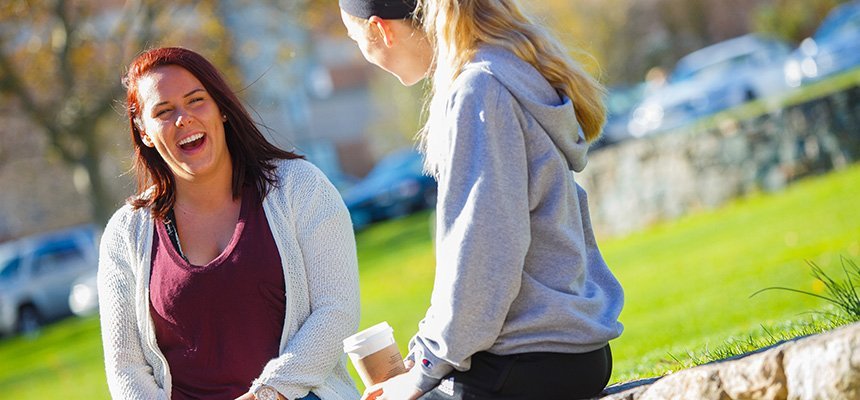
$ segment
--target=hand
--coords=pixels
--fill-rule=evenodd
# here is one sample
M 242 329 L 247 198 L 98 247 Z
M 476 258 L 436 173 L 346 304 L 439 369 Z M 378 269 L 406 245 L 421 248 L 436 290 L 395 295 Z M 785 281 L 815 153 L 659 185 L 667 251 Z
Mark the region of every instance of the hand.
M 366 389 L 364 394 L 361 400 L 414 400 L 423 394 L 419 389 L 414 387 L 406 379 L 408 375 L 404 373 L 391 378 L 384 382 L 372 386 Z M 411 369 L 415 362 L 406 361 L 407 369 Z
M 256 396 L 253 393 L 249 392 L 235 399 L 236 400 L 256 400 Z M 278 395 L 278 399 L 281 400 L 287 400 L 284 396 L 279 393 Z

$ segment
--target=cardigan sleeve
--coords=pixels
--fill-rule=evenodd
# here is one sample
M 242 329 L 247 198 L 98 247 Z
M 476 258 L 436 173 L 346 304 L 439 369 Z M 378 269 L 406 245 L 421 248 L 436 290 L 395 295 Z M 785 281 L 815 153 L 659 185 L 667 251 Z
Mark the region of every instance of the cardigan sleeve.
M 104 349 L 105 365 L 109 390 L 112 397 L 118 399 L 169 399 L 168 393 L 156 383 L 152 368 L 145 359 L 135 311 L 135 294 L 136 282 L 131 263 L 138 258 L 131 236 L 131 209 L 127 206 L 117 212 L 107 225 L 101 240 L 98 274 L 97 279 L 102 337 Z
M 306 395 L 310 388 L 321 386 L 331 374 L 343 357 L 342 340 L 356 332 L 359 322 L 359 292 L 357 259 L 354 235 L 348 212 L 338 192 L 319 170 L 306 163 L 300 163 L 308 167 L 293 171 L 298 173 L 290 179 L 291 187 L 287 189 L 288 200 L 292 205 L 292 218 L 295 222 L 296 240 L 300 249 L 307 277 L 310 314 L 287 343 L 281 356 L 269 362 L 252 386 L 252 392 L 263 384 L 271 386 L 291 400 Z

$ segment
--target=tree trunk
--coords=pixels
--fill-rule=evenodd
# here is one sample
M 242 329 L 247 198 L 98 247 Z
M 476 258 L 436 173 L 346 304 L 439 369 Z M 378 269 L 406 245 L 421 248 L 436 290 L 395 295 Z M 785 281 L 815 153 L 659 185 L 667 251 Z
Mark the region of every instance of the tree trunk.
M 77 163 L 87 175 L 88 181 L 87 190 L 90 201 L 92 218 L 94 223 L 99 227 L 104 227 L 111 216 L 114 212 L 117 206 L 113 196 L 110 191 L 110 187 L 106 182 L 100 168 L 101 162 L 101 154 L 99 150 L 98 141 L 95 134 L 87 135 L 75 135 L 81 138 L 85 146 L 84 153 L 81 158 Z

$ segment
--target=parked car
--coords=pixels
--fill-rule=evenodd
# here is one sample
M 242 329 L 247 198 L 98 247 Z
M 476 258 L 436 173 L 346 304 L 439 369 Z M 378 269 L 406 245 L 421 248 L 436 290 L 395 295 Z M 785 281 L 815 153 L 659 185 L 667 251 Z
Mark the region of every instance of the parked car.
M 0 247 L 0 335 L 35 332 L 45 323 L 71 314 L 69 303 L 69 297 L 73 282 L 81 276 L 96 270 L 98 261 L 96 231 L 92 225 L 84 225 L 50 233 L 38 235 L 4 243 Z
M 618 86 L 609 88 L 606 100 L 607 114 L 607 118 L 601 139 L 591 145 L 592 150 L 623 141 L 627 139 L 631 138 L 628 128 L 632 112 L 642 99 L 645 93 L 646 83 L 639 83 L 639 84 L 628 86 Z
M 698 118 L 718 112 L 754 99 L 763 98 L 782 92 L 786 89 L 782 69 L 790 48 L 783 42 L 753 34 L 749 34 L 712 45 L 689 54 L 680 59 L 674 70 L 668 77 L 666 85 L 650 93 L 634 111 L 629 126 L 631 135 L 638 137 L 658 131 L 672 129 L 689 123 Z
M 94 270 L 81 276 L 72 283 L 72 288 L 69 297 L 69 307 L 74 314 L 80 316 L 86 316 L 94 314 L 98 311 L 97 271 L 98 270 Z
M 435 180 L 423 173 L 423 156 L 411 148 L 395 152 L 387 156 L 377 163 L 368 175 L 362 180 L 343 193 L 343 198 L 351 216 L 355 229 L 360 229 L 373 222 L 406 215 L 414 211 L 434 206 L 436 201 L 436 194 L 437 188 Z
M 834 8 L 824 20 L 812 37 L 804 39 L 796 50 L 792 52 L 784 67 L 785 82 L 792 87 L 796 87 L 806 82 L 814 81 L 823 77 L 860 66 L 860 1 L 854 1 Z

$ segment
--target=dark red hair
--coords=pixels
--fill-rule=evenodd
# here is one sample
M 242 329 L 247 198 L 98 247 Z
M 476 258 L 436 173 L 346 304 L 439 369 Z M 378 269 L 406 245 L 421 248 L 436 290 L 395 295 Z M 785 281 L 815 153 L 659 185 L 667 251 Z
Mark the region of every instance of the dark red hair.
M 134 152 L 134 168 L 137 180 L 137 194 L 129 199 L 129 203 L 135 208 L 151 207 L 153 218 L 163 219 L 175 203 L 175 183 L 173 173 L 155 149 L 144 145 L 140 132 L 142 107 L 138 91 L 139 80 L 150 71 L 161 66 L 174 65 L 186 69 L 199 80 L 217 105 L 221 113 L 227 117 L 224 126 L 227 147 L 233 164 L 232 185 L 233 198 L 238 198 L 243 186 L 251 186 L 262 199 L 277 182 L 273 160 L 282 159 L 304 158 L 297 154 L 279 149 L 267 141 L 250 115 L 220 73 L 206 58 L 191 50 L 177 47 L 166 47 L 148 50 L 137 57 L 130 65 L 122 81 L 127 93 L 126 103 Z

